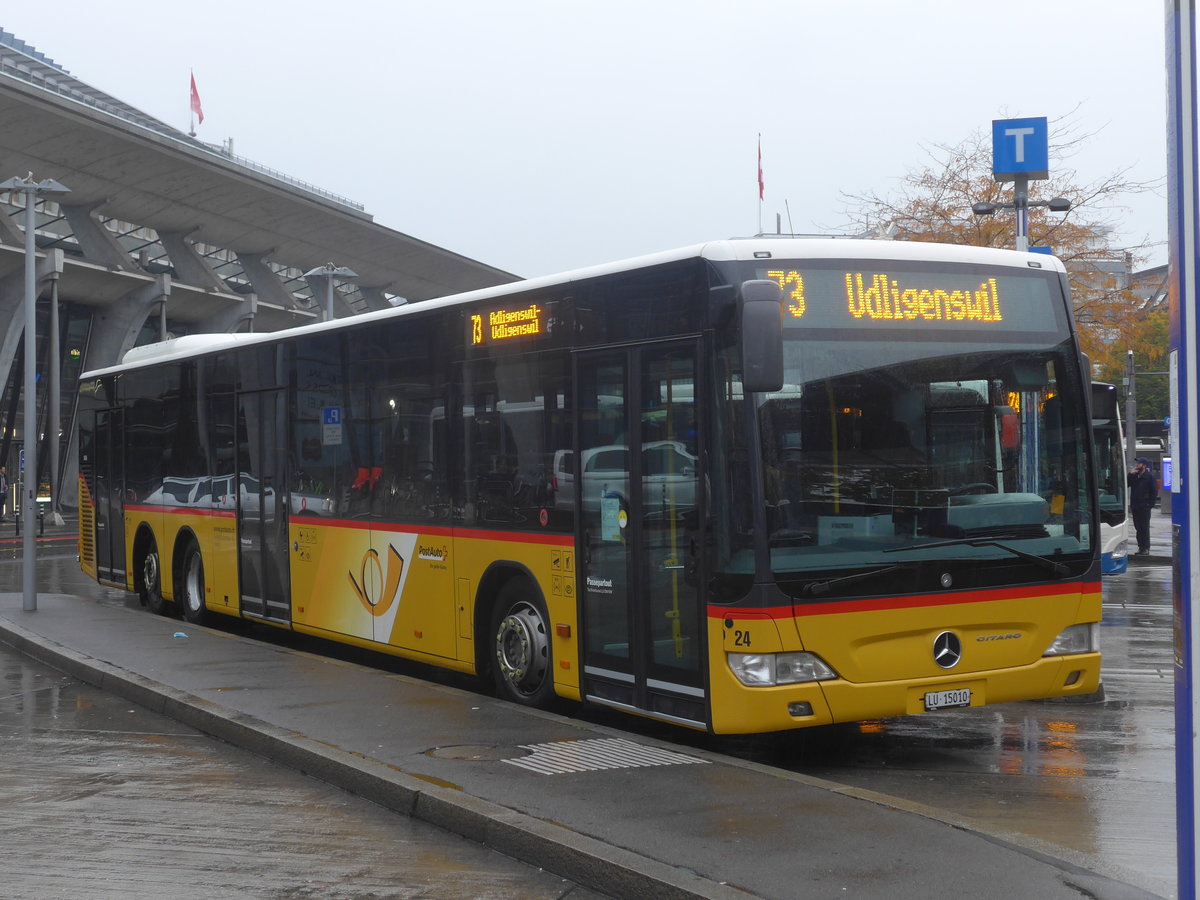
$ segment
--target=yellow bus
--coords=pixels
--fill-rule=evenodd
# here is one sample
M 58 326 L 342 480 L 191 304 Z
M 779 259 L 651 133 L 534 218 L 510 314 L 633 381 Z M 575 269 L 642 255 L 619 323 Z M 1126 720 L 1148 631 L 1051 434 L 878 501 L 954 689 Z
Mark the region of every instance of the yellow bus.
M 1100 521 L 1100 538 L 1101 570 L 1103 575 L 1117 575 L 1128 571 L 1128 530 L 1127 467 L 1125 463 L 1125 438 L 1115 384 L 1092 382 L 1092 421 L 1098 489 L 1098 513 Z
M 227 614 L 482 676 L 515 703 L 545 706 L 559 699 L 607 706 L 713 733 L 752 733 L 1097 690 L 1101 607 L 1097 511 L 1087 376 L 1077 348 L 1063 266 L 1051 257 L 1005 251 L 886 241 L 751 239 L 723 241 L 270 334 L 191 335 L 129 351 L 120 365 L 81 377 L 80 553 L 83 569 L 102 583 L 136 591 L 151 610 L 196 622 Z

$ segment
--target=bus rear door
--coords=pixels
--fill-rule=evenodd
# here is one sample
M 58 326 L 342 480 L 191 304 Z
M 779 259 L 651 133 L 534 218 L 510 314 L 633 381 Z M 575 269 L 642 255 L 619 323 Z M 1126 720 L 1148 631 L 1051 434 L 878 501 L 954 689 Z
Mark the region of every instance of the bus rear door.
M 120 408 L 81 412 L 80 471 L 87 479 L 94 510 L 95 560 L 97 580 L 111 584 L 126 585 L 124 509 L 123 428 L 124 414 Z M 10 488 L 10 512 L 14 506 L 15 490 Z

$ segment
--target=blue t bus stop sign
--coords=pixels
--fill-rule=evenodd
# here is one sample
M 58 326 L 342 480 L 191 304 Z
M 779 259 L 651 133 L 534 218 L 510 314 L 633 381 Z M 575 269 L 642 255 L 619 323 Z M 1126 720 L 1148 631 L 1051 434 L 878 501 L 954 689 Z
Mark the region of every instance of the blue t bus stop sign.
M 993 174 L 997 182 L 1015 181 L 1019 176 L 1029 181 L 1048 178 L 1048 126 L 1046 116 L 1022 119 L 992 120 L 993 146 Z

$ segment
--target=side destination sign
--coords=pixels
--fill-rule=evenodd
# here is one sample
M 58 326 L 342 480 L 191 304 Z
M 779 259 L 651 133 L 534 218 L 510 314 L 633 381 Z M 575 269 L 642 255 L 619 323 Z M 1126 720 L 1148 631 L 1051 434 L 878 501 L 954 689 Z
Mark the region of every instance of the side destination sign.
M 544 309 L 535 303 L 524 308 L 512 310 L 500 309 L 470 316 L 471 334 L 470 340 L 472 345 L 509 341 L 516 339 L 534 337 L 545 333 Z
M 851 270 L 843 268 L 774 268 L 758 270 L 757 277 L 775 280 L 783 288 L 785 325 L 819 328 L 888 328 L 953 330 L 974 329 L 1031 332 L 1051 332 L 1059 329 L 1059 291 L 1051 273 L 1009 274 L 1003 270 L 962 272 L 889 270 L 885 262 Z

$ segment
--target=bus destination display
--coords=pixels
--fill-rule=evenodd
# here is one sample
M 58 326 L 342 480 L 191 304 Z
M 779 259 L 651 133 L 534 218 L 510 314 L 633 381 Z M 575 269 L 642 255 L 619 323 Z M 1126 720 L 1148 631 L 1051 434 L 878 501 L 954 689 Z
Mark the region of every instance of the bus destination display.
M 545 333 L 544 309 L 535 303 L 520 309 L 499 309 L 484 313 L 470 315 L 471 331 L 471 344 L 476 345 L 509 341 L 537 336 Z
M 757 273 L 780 284 L 784 293 L 785 323 L 815 327 L 903 327 L 907 329 L 964 327 L 1021 331 L 1053 331 L 1056 327 L 1055 307 L 1050 294 L 1050 281 L 1045 277 L 997 273 L 965 274 L 942 272 L 889 272 L 884 264 L 858 270 L 768 268 Z

